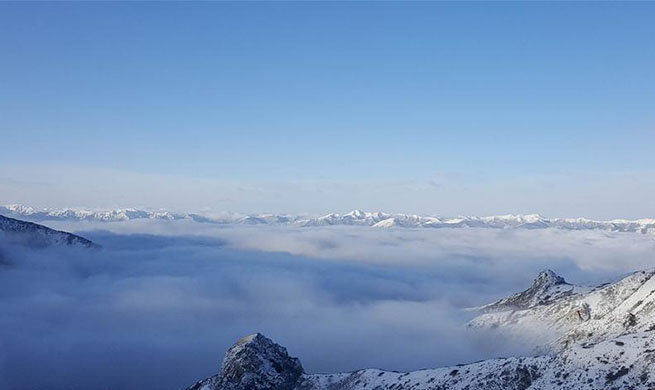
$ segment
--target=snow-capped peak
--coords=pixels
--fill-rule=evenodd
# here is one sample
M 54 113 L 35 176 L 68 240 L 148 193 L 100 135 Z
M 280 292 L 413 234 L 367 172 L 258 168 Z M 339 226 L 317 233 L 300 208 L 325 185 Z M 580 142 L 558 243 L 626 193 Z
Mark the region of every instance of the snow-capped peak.
M 35 209 L 31 207 L 18 204 L 12 204 L 4 206 L 7 210 L 20 214 L 25 215 L 29 215 L 34 213 Z
M 356 218 L 364 218 L 366 214 L 366 213 L 360 210 L 356 209 L 348 213 L 343 216 L 348 216 Z

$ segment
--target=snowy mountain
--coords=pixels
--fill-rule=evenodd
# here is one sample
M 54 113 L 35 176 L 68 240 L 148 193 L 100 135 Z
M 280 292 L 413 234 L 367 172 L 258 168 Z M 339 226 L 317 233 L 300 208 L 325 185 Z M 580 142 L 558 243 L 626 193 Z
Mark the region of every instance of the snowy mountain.
M 549 218 L 534 214 L 530 215 L 513 215 L 478 217 L 444 217 L 401 214 L 392 214 L 380 212 L 367 212 L 355 210 L 343 215 L 333 213 L 320 217 L 268 214 L 242 215 L 234 214 L 224 215 L 219 217 L 194 213 L 174 213 L 167 211 L 148 211 L 131 208 L 99 211 L 79 209 L 37 209 L 20 205 L 0 206 L 0 214 L 33 222 L 52 221 L 83 221 L 116 222 L 144 219 L 172 221 L 179 220 L 189 220 L 201 223 L 253 225 L 286 225 L 306 227 L 334 226 L 338 225 L 369 226 L 380 228 L 483 228 L 506 229 L 541 229 L 552 228 L 568 230 L 600 230 L 612 232 L 633 232 L 645 234 L 655 234 L 655 219 L 626 220 L 622 219 L 603 221 L 580 218 Z
M 483 313 L 469 323 L 469 327 L 476 328 L 496 329 L 503 332 L 525 333 L 541 327 L 537 324 L 546 324 L 551 333 L 550 338 L 545 340 L 543 347 L 551 351 L 558 351 L 574 344 L 594 345 L 603 341 L 633 333 L 650 332 L 655 329 L 655 268 L 644 271 L 637 272 L 616 282 L 593 288 L 573 286 L 563 283 L 541 283 L 542 272 L 531 288 L 524 292 L 480 308 Z M 537 299 L 527 300 L 531 295 Z
M 0 237 L 10 242 L 23 244 L 34 247 L 40 247 L 56 245 L 66 245 L 86 247 L 96 247 L 94 243 L 82 237 L 66 232 L 54 230 L 38 224 L 5 217 L 0 214 Z
M 492 331 L 546 330 L 555 336 L 545 342 L 542 356 L 494 359 L 468 364 L 403 373 L 371 369 L 332 374 L 306 374 L 298 360 L 289 356 L 286 350 L 260 334 L 249 336 L 240 340 L 227 352 L 219 374 L 198 382 L 186 390 L 248 390 L 253 389 L 288 390 L 366 390 L 370 389 L 387 390 L 476 390 L 629 389 L 637 388 L 652 389 L 655 385 L 655 270 L 637 272 L 617 282 L 593 288 L 573 286 L 551 271 L 540 272 L 530 289 L 480 308 L 481 315 L 469 323 L 471 329 L 482 328 Z
M 121 209 L 101 211 L 96 211 L 80 209 L 35 209 L 29 206 L 17 205 L 8 205 L 4 206 L 0 206 L 0 214 L 34 222 L 49 221 L 90 221 L 113 222 L 147 218 L 152 219 L 160 219 L 169 220 L 182 219 L 188 216 L 166 212 L 152 212 L 130 208 L 126 209 Z

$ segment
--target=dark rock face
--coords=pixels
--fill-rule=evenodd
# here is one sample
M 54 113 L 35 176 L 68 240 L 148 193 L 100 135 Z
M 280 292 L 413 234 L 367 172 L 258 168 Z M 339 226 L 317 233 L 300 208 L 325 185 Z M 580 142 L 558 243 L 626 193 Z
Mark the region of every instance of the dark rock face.
M 296 387 L 304 372 L 302 365 L 298 359 L 290 356 L 285 348 L 275 343 L 261 334 L 257 334 L 244 337 L 229 349 L 223 362 L 220 375 L 217 384 L 217 389 L 242 390 L 290 390 Z

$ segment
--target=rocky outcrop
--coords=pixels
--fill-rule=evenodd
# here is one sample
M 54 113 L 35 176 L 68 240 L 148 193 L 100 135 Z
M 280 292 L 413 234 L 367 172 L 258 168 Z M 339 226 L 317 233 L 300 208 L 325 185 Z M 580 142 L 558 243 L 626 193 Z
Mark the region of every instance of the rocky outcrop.
M 298 387 L 304 371 L 299 359 L 289 356 L 286 349 L 261 334 L 257 333 L 243 338 L 228 350 L 221 366 L 220 374 L 197 383 L 188 390 L 211 390 L 215 389 L 228 390 L 292 390 Z

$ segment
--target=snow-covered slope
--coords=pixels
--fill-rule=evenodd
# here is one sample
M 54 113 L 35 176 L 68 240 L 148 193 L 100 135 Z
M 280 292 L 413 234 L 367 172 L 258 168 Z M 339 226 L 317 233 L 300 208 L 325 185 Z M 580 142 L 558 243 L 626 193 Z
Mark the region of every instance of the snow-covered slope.
M 228 351 L 219 374 L 199 382 L 187 390 L 248 390 L 252 389 L 287 390 L 384 390 L 485 390 L 618 389 L 655 388 L 655 269 L 635 273 L 617 282 L 593 288 L 575 287 L 551 271 L 543 271 L 526 291 L 479 308 L 482 314 L 468 325 L 472 328 L 485 328 L 489 331 L 519 330 L 538 327 L 556 335 L 544 344 L 548 352 L 536 357 L 518 357 L 488 360 L 470 364 L 404 373 L 367 369 L 347 373 L 325 374 L 305 374 L 297 359 L 290 357 L 286 350 L 260 334 L 244 338 Z
M 545 328 L 549 331 L 550 338 L 545 340 L 543 347 L 552 351 L 559 351 L 572 344 L 579 343 L 590 345 L 629 333 L 648 332 L 655 329 L 655 268 L 644 271 L 637 272 L 616 282 L 594 288 L 577 287 L 562 283 L 545 285 L 540 285 L 541 273 L 531 288 L 524 292 L 480 308 L 484 313 L 470 322 L 468 327 L 475 328 L 495 329 L 500 332 L 524 334 L 535 330 L 545 335 L 541 330 Z M 532 294 L 535 298 L 529 299 Z
M 219 217 L 194 213 L 174 213 L 166 211 L 148 211 L 131 208 L 99 211 L 79 209 L 37 209 L 20 205 L 0 206 L 0 214 L 16 218 L 37 222 L 53 220 L 60 221 L 88 221 L 115 222 L 139 219 L 174 220 L 190 220 L 202 223 L 258 225 L 289 225 L 307 227 L 342 225 L 369 226 L 380 228 L 404 227 L 409 228 L 483 228 L 506 229 L 538 229 L 553 228 L 569 230 L 600 230 L 616 232 L 633 232 L 647 234 L 655 234 L 655 219 L 619 220 L 600 221 L 583 218 L 549 218 L 538 215 L 512 215 L 481 217 L 443 217 L 400 214 L 391 214 L 380 212 L 365 212 L 357 210 L 342 215 L 334 213 L 318 217 L 269 214 L 242 215 L 236 214 L 227 214 Z
M 10 242 L 39 247 L 55 245 L 69 245 L 87 247 L 92 247 L 96 246 L 94 243 L 82 237 L 70 233 L 54 230 L 38 224 L 5 217 L 0 214 L 0 237 Z

